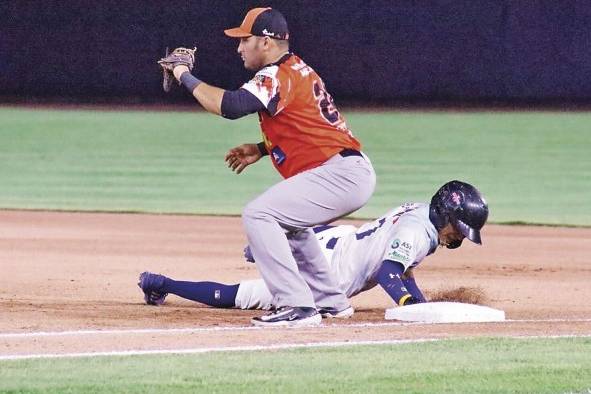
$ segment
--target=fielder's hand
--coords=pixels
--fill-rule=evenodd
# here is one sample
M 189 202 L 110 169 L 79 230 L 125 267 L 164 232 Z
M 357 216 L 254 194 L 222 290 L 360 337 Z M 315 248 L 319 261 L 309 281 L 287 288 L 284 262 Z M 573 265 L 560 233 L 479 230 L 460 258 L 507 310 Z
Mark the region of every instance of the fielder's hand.
M 258 161 L 262 156 L 260 151 L 256 144 L 244 144 L 237 147 L 233 148 L 226 154 L 225 159 L 226 163 L 231 170 L 239 174 L 248 166 Z
M 179 47 L 169 54 L 167 49 L 165 57 L 160 59 L 157 63 L 162 67 L 163 73 L 163 88 L 165 92 L 169 92 L 171 88 L 172 84 L 175 79 L 173 71 L 174 71 L 175 67 L 182 66 L 187 66 L 190 72 L 193 69 L 195 61 L 195 55 L 196 47 L 192 49 Z

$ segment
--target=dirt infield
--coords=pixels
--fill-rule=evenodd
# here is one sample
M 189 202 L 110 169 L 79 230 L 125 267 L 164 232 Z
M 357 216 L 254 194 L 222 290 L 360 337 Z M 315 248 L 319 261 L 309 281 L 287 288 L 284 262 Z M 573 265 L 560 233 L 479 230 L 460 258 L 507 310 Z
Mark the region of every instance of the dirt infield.
M 239 218 L 155 215 L 0 211 L 0 356 L 39 353 L 83 352 L 140 349 L 176 349 L 244 345 L 397 339 L 516 335 L 591 335 L 591 309 L 586 303 L 591 297 L 589 282 L 591 275 L 591 229 L 489 225 L 483 231 L 483 248 L 467 243 L 457 251 L 442 249 L 424 261 L 417 271 L 417 282 L 428 294 L 444 288 L 470 286 L 483 288 L 489 306 L 505 310 L 509 323 L 428 325 L 406 324 L 383 321 L 384 309 L 392 306 L 390 300 L 378 287 L 353 299 L 357 312 L 351 321 L 325 324 L 320 328 L 298 329 L 251 329 L 248 319 L 261 312 L 213 309 L 170 295 L 163 307 L 144 306 L 141 292 L 136 285 L 138 274 L 145 270 L 156 271 L 177 279 L 219 281 L 236 284 L 240 279 L 257 278 L 256 266 L 243 262 L 242 251 L 245 241 Z

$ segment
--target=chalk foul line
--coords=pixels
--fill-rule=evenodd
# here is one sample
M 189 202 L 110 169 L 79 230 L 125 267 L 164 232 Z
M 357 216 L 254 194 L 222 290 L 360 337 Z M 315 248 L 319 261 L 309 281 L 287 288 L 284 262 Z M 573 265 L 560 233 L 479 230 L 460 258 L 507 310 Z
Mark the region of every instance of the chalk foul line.
M 274 329 L 277 330 L 285 329 L 285 327 L 264 328 L 252 326 L 227 326 L 217 327 L 198 327 L 176 328 L 134 329 L 76 330 L 60 331 L 17 332 L 9 333 L 0 333 L 0 339 L 17 338 L 42 337 L 78 336 L 91 335 L 126 335 L 149 334 L 168 334 L 231 331 L 253 331 Z M 346 328 L 398 327 L 405 326 L 413 326 L 441 324 L 441 323 L 403 322 L 376 322 L 374 323 L 351 323 L 347 324 L 329 323 L 315 327 L 301 328 L 297 328 L 298 330 L 335 328 L 339 329 Z M 478 323 L 443 323 L 444 324 L 490 324 L 494 325 L 518 323 L 571 323 L 591 322 L 591 318 L 580 318 L 578 319 L 535 319 L 507 320 L 500 322 Z
M 12 355 L 0 356 L 0 361 L 7 361 L 41 359 L 79 358 L 90 357 L 111 357 L 130 356 L 153 355 L 170 355 L 197 354 L 219 352 L 265 351 L 274 350 L 284 350 L 304 348 L 346 347 L 351 346 L 374 345 L 397 345 L 443 341 L 452 340 L 452 338 L 420 338 L 418 339 L 408 339 L 365 341 L 346 341 L 324 342 L 300 343 L 285 344 L 220 347 L 177 349 L 147 350 L 134 350 L 99 352 L 60 353 Z M 572 338 L 591 338 L 591 335 L 560 335 L 538 336 L 519 336 L 508 336 L 502 338 L 517 339 L 549 339 Z

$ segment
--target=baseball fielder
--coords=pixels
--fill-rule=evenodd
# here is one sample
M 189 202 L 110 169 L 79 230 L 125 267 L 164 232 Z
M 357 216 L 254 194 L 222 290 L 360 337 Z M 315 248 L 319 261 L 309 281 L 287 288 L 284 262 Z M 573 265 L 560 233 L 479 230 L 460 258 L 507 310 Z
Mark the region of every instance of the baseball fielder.
M 206 84 L 191 74 L 194 62 L 194 49 L 178 48 L 159 62 L 163 69 L 165 91 L 173 78 L 183 84 L 206 110 L 233 120 L 257 111 L 264 141 L 258 144 L 245 144 L 230 150 L 226 156 L 227 165 L 238 174 L 265 155 L 269 155 L 274 166 L 285 179 L 247 204 L 242 216 L 247 238 L 258 269 L 273 299 L 276 309 L 266 315 L 252 319 L 253 324 L 262 326 L 273 325 L 303 326 L 320 324 L 321 317 L 316 308 L 347 314 L 354 313 L 347 298 L 337 285 L 312 229 L 315 225 L 329 223 L 362 207 L 372 195 L 375 185 L 375 173 L 369 159 L 360 152 L 361 144 L 352 134 L 319 75 L 299 57 L 289 51 L 289 34 L 286 20 L 279 11 L 269 8 L 256 8 L 249 11 L 239 27 L 225 30 L 226 35 L 240 40 L 237 51 L 243 59 L 245 68 L 256 72 L 255 76 L 236 91 L 228 91 Z
M 488 207 L 483 197 L 473 186 L 459 181 L 452 181 L 441 187 L 433 197 L 430 204 L 408 203 L 392 210 L 381 217 L 358 228 L 351 226 L 321 226 L 314 228 L 315 238 L 330 264 L 330 273 L 336 280 L 340 291 L 350 298 L 379 284 L 398 305 L 407 305 L 426 301 L 415 281 L 413 271 L 425 257 L 435 252 L 438 245 L 457 248 L 465 237 L 481 245 L 480 232 L 488 217 Z M 140 276 L 139 286 L 144 292 L 146 303 L 156 305 L 162 304 L 168 292 L 215 307 L 232 307 L 244 309 L 272 309 L 274 300 L 262 279 L 242 281 L 238 284 L 228 285 L 212 282 L 182 282 L 144 271 Z M 337 311 L 320 309 L 321 315 L 325 317 L 348 318 L 351 314 Z M 248 246 L 245 251 L 246 261 L 252 261 Z

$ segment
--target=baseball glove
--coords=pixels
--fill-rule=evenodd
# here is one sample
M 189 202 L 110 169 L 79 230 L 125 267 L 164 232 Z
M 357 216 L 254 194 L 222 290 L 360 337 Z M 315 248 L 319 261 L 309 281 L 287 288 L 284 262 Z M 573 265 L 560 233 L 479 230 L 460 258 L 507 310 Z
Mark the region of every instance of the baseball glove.
M 173 71 L 176 66 L 183 65 L 187 66 L 191 70 L 193 69 L 195 61 L 195 55 L 196 47 L 192 49 L 191 49 L 181 47 L 174 49 L 172 53 L 168 54 L 168 47 L 166 50 L 166 56 L 160 59 L 157 63 L 163 68 L 163 88 L 165 92 L 169 92 L 175 79 Z

